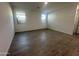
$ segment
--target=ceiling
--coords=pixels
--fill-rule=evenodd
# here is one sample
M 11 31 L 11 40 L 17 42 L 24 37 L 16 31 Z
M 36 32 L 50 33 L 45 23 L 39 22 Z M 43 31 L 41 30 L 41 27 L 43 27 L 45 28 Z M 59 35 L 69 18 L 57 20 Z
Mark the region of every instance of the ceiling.
M 24 8 L 23 9 L 25 8 L 29 10 L 36 10 L 42 8 L 42 4 L 44 3 L 41 2 L 14 2 L 10 4 L 15 8 L 22 8 L 20 9 Z
M 29 8 L 29 7 L 33 8 L 39 6 L 41 7 L 42 3 L 36 2 L 38 3 L 34 2 L 12 2 L 11 4 L 15 7 L 20 7 Z
M 13 2 L 10 4 L 14 7 L 12 8 L 21 8 L 21 9 L 25 8 L 32 11 L 41 10 L 43 12 L 49 12 L 58 10 L 62 8 L 65 8 L 68 7 L 66 8 L 70 7 L 69 8 L 75 4 L 77 3 L 73 2 L 48 2 L 47 6 L 46 4 L 45 6 L 44 2 Z

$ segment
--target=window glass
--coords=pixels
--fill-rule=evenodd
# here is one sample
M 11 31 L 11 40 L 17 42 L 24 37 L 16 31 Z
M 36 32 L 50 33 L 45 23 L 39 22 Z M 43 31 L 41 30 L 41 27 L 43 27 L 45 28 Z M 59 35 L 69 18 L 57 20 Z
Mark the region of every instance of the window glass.
M 25 23 L 26 19 L 25 13 L 21 12 L 16 12 L 17 23 L 20 24 L 21 24 Z

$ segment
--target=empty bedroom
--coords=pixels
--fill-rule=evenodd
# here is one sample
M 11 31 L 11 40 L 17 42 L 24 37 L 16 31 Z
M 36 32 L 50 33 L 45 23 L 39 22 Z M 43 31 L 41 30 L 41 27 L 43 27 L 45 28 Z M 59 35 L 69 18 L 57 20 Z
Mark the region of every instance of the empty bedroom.
M 0 55 L 5 56 L 79 56 L 79 18 L 79 3 L 75 2 L 8 2 L 0 2 Z

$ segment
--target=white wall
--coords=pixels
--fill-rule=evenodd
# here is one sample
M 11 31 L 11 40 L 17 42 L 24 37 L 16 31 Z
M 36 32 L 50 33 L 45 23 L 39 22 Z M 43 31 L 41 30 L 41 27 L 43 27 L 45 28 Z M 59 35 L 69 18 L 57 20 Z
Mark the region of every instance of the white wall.
M 6 55 L 10 46 L 12 40 L 14 35 L 14 28 L 13 19 L 12 12 L 10 6 L 6 1 L 6 3 L 2 3 L 1 1 L 0 6 L 0 55 Z
M 59 9 L 56 10 L 51 12 L 48 14 L 48 25 L 50 29 L 53 29 L 53 30 L 60 31 L 60 32 L 63 32 L 68 34 L 71 34 L 71 35 L 73 34 L 73 30 L 74 30 L 74 20 L 75 20 L 75 13 L 76 13 L 76 4 L 75 3 L 64 3 L 64 4 L 62 4 L 62 6 L 60 6 L 60 4 L 59 4 Z M 62 8 L 61 8 L 62 7 Z
M 18 11 L 24 11 L 26 14 L 26 23 L 22 24 L 17 24 L 16 21 L 17 23 L 16 18 L 15 16 L 15 25 L 16 23 L 15 28 L 16 33 L 17 32 L 26 31 L 33 30 L 46 28 L 46 22 L 42 21 L 41 17 L 41 13 L 42 14 L 40 10 L 37 10 L 33 11 L 26 9 L 28 8 L 23 9 L 25 8 L 19 8 L 21 9 L 17 8 L 14 7 L 14 15 L 17 15 L 15 14 L 17 10 Z
M 74 21 L 75 24 L 74 33 L 77 33 L 75 32 L 79 33 L 79 2 L 77 5 L 76 11 L 75 22 Z

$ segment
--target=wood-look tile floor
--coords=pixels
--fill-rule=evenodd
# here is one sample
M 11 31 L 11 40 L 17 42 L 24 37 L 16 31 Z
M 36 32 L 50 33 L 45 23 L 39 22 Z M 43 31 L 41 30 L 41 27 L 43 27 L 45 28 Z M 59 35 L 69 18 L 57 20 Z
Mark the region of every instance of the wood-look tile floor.
M 8 53 L 8 56 L 73 56 L 71 55 L 76 56 L 74 55 L 78 56 L 79 56 L 79 36 L 73 36 L 59 32 L 51 30 L 45 29 L 47 30 L 38 30 L 34 31 L 24 32 L 16 33 L 11 45 Z

